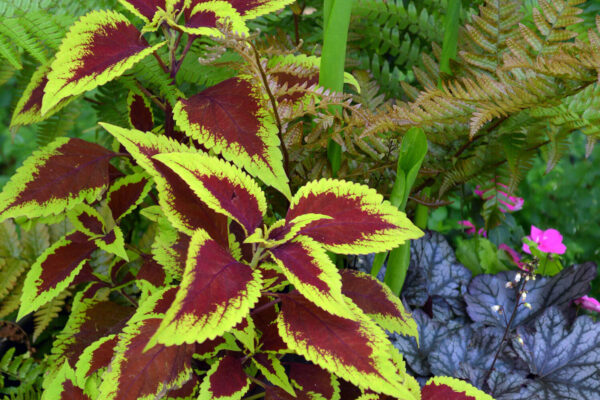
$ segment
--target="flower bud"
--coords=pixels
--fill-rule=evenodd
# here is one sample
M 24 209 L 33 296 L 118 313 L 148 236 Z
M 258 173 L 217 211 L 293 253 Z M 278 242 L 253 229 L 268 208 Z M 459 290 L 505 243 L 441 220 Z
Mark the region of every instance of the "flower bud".
M 505 285 L 505 288 L 510 288 L 514 287 L 513 283 L 512 281 L 508 281 Z
M 514 282 L 517 283 L 520 281 L 522 276 L 521 273 L 517 273 L 515 276 Z

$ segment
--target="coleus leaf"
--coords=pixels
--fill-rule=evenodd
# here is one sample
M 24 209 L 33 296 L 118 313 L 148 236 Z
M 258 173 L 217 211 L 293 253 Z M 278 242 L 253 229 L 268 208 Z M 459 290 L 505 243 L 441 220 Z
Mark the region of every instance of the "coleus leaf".
M 283 157 L 279 147 L 280 143 L 276 124 L 269 112 L 267 101 L 261 88 L 255 86 L 247 79 L 237 77 L 228 79 L 189 98 L 179 100 L 173 110 L 175 120 L 184 132 L 208 148 L 222 155 L 228 160 L 245 169 L 252 175 L 259 178 L 265 183 L 274 187 L 290 199 L 291 195 L 286 174 L 283 167 Z
M 342 293 L 349 298 L 366 314 L 385 329 L 394 332 L 409 336 L 413 336 L 418 339 L 418 329 L 416 323 L 405 309 L 400 299 L 392 293 L 388 287 L 370 275 L 363 273 L 347 269 L 341 270 L 342 286 Z
M 129 261 L 129 259 L 125 247 L 124 237 L 122 232 L 119 226 L 115 225 L 110 232 L 103 236 L 94 239 L 94 243 L 101 249 L 109 253 L 116 255 L 124 260 Z
M 144 199 L 152 187 L 151 182 L 142 174 L 132 174 L 117 179 L 111 186 L 107 194 L 107 204 L 111 211 L 114 220 L 118 221 L 136 208 Z
M 293 0 L 227 0 L 240 15 L 246 20 L 253 19 L 262 15 L 276 11 L 295 1 Z M 191 3 L 192 7 L 200 3 L 206 2 L 206 0 L 192 0 Z
M 339 383 L 335 375 L 314 364 L 308 363 L 290 362 L 285 365 L 289 367 L 289 377 L 302 395 L 309 399 L 320 400 L 318 399 L 336 400 L 340 400 L 340 394 Z
M 92 284 L 84 290 L 77 293 L 73 302 L 72 310 L 66 325 L 53 344 L 53 350 L 52 361 L 59 362 L 66 359 L 74 369 L 85 350 L 101 338 L 119 333 L 133 313 L 134 309 L 108 300 L 109 290 L 98 284 Z
M 76 206 L 67 213 L 70 221 L 76 229 L 91 238 L 95 238 L 104 235 L 106 228 L 102 217 L 95 208 L 83 203 Z
M 143 351 L 150 339 L 161 323 L 162 318 L 149 318 L 129 323 L 119 336 L 119 341 L 115 349 L 115 354 L 107 371 L 103 376 L 103 381 L 100 387 L 100 398 L 108 400 L 116 399 L 123 400 L 136 400 L 140 398 L 156 398 L 161 392 L 165 392 L 173 388 L 177 388 L 190 379 L 192 374 L 191 363 L 194 346 L 185 344 L 180 346 L 171 346 L 157 345 L 148 350 Z
M 250 267 L 237 261 L 204 231 L 200 230 L 193 235 L 190 244 L 184 275 L 174 303 L 167 312 L 164 320 L 151 343 L 157 342 L 169 345 L 199 342 L 214 338 L 228 331 L 240 322 L 258 300 L 263 282 L 258 268 L 253 271 Z
M 422 389 L 421 396 L 421 400 L 436 400 L 440 399 L 449 400 L 494 400 L 491 396 L 464 381 L 450 377 L 432 377 Z
M 263 353 L 255 353 L 252 358 L 252 360 L 260 372 L 267 378 L 269 382 L 281 388 L 293 397 L 297 396 L 290 382 L 284 367 L 275 354 Z
M 353 313 L 347 305 L 342 292 L 341 278 L 336 267 L 321 246 L 310 237 L 301 235 L 288 242 L 269 250 L 273 259 L 292 285 L 305 297 L 332 314 L 349 318 L 353 318 Z
M 91 400 L 89 396 L 79 387 L 75 386 L 75 374 L 72 368 L 65 361 L 62 365 L 58 373 L 52 380 L 50 386 L 44 391 L 42 399 L 46 400 Z
M 312 222 L 301 229 L 300 233 L 312 238 L 323 245 L 326 249 L 339 254 L 360 254 L 390 250 L 410 239 L 416 239 L 424 234 L 408 220 L 405 214 L 394 207 L 373 189 L 363 185 L 334 179 L 322 179 L 311 182 L 299 189 L 293 198 L 288 212 L 286 216 L 286 221 L 291 221 L 301 215 L 306 214 L 319 214 L 331 217 L 330 219 L 322 219 Z
M 264 194 L 255 181 L 241 170 L 225 161 L 204 154 L 180 153 L 173 153 L 169 154 L 160 154 L 153 157 L 169 167 L 183 179 L 190 187 L 201 201 L 217 212 L 226 215 L 239 223 L 245 230 L 246 234 L 250 234 L 261 225 L 266 211 L 266 202 Z
M 250 387 L 250 381 L 247 376 L 242 367 L 241 359 L 231 355 L 226 355 L 215 362 L 207 373 L 200 387 L 200 392 L 198 400 L 240 400 Z
M 130 91 L 127 98 L 128 112 L 129 124 L 135 129 L 142 131 L 152 131 L 153 127 L 154 127 L 153 114 L 150 102 L 147 97 L 134 91 Z
M 147 23 L 152 21 L 155 15 L 159 8 L 166 11 L 166 0 L 119 0 L 119 4 L 120 3 L 128 10 L 134 14 L 141 18 Z
M 578 317 L 570 328 L 568 321 L 556 307 L 550 307 L 534 322 L 532 331 L 521 326 L 517 331 L 522 340 L 513 339 L 513 346 L 518 354 L 528 365 L 531 373 L 536 379 L 530 380 L 521 394 L 522 398 L 551 400 L 558 399 L 573 399 L 590 400 L 600 398 L 600 388 L 598 384 L 598 366 L 600 362 L 600 325 L 587 316 Z
M 221 0 L 196 2 L 192 9 L 186 10 L 186 20 L 184 26 L 178 25 L 177 27 L 183 31 L 191 35 L 220 37 L 222 35 L 217 25 L 230 24 L 231 31 L 240 34 L 248 34 L 249 31 L 242 17 L 229 1 Z
M 44 91 L 48 81 L 47 75 L 50 70 L 50 64 L 48 63 L 40 66 L 32 76 L 29 83 L 25 89 L 14 109 L 10 125 L 11 128 L 22 125 L 27 125 L 39 122 L 45 120 L 68 104 L 74 98 L 70 97 L 65 98 L 59 102 L 51 109 L 43 115 L 41 113 L 42 102 Z
M 162 46 L 164 42 L 153 46 L 149 45 L 134 25 L 123 15 L 114 11 L 101 10 L 88 13 L 75 22 L 63 40 L 48 75 L 48 82 L 45 88 L 41 113 L 45 113 L 66 97 L 81 94 L 105 83 L 119 76 L 142 59 Z
M 114 354 L 114 348 L 119 340 L 115 334 L 112 334 L 101 338 L 91 344 L 84 350 L 75 366 L 76 381 L 79 386 L 83 387 L 87 378 L 99 370 L 108 366 Z
M 252 353 L 256 352 L 255 351 L 257 338 L 257 334 L 254 323 L 251 317 L 248 314 L 244 319 L 233 328 L 230 332 L 242 345 Z
M 185 267 L 190 240 L 190 236 L 180 232 L 171 227 L 166 221 L 164 224 L 159 224 L 158 231 L 155 237 L 155 240 L 152 245 L 152 251 L 153 259 L 159 264 L 171 275 L 179 277 L 183 274 Z
M 227 220 L 226 216 L 216 213 L 202 202 L 198 201 L 196 196 L 187 183 L 169 168 L 152 157 L 160 153 L 185 152 L 196 153 L 196 151 L 164 136 L 158 136 L 140 131 L 121 128 L 113 125 L 101 123 L 101 125 L 117 139 L 135 159 L 137 163 L 151 175 L 156 183 L 159 195 L 159 203 L 165 215 L 174 227 L 190 236 L 198 229 L 205 229 L 211 237 L 224 246 L 228 246 Z
M 562 308 L 569 306 L 572 300 L 585 295 L 589 292 L 590 282 L 596 277 L 596 266 L 592 263 L 586 263 L 565 268 L 558 274 L 552 277 L 539 277 L 534 281 L 529 279 L 524 288 L 527 292 L 526 301 L 531 305 L 531 309 L 523 306 L 518 307 L 511 325 L 512 328 L 531 323 L 548 307 L 555 306 Z M 506 283 L 515 279 L 516 271 L 507 271 L 492 275 L 480 275 L 474 278 L 470 284 L 465 298 L 469 315 L 474 321 L 504 329 L 508 321 L 512 318 L 515 302 L 522 301 L 515 288 L 506 288 Z M 503 311 L 502 316 L 491 307 L 500 306 Z
M 30 219 L 58 214 L 85 201 L 91 202 L 96 200 L 109 184 L 109 161 L 115 154 L 98 145 L 74 138 L 59 138 L 31 155 L 17 171 L 5 186 L 0 194 L 0 221 L 10 218 L 24 216 Z
M 405 395 L 406 389 L 401 385 L 402 377 L 395 374 L 395 368 L 388 353 L 389 349 L 387 339 L 383 331 L 378 327 L 355 306 L 350 303 L 355 309 L 356 320 L 341 317 L 328 313 L 305 298 L 298 291 L 280 295 L 282 307 L 277 320 L 279 332 L 285 343 L 293 350 L 319 366 L 360 387 L 372 389 L 390 395 L 400 397 Z
M 21 299 L 21 305 L 17 319 L 19 320 L 29 313 L 36 310 L 58 295 L 68 287 L 80 271 L 92 252 L 96 249 L 96 245 L 92 242 L 82 233 L 75 231 L 61 239 L 48 248 L 44 252 L 32 266 L 27 275 L 23 288 Z

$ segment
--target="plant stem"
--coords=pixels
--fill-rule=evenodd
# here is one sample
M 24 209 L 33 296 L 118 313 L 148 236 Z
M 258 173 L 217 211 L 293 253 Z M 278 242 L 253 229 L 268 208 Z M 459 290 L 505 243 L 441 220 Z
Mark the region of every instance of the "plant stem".
M 280 299 L 279 297 L 267 303 L 253 310 L 252 310 L 250 314 L 253 315 L 257 314 L 273 306 L 281 301 L 281 297 Z
M 527 279 L 522 279 L 521 284 L 517 292 L 517 296 L 510 320 L 509 320 L 498 348 L 496 352 L 491 365 L 489 369 L 486 373 L 483 380 L 483 384 L 487 387 L 487 381 L 491 374 L 494 369 L 495 364 L 500 354 L 504 347 L 506 339 L 510 331 L 510 328 L 515 318 L 517 311 L 518 307 L 521 303 L 521 294 L 524 289 Z
M 242 400 L 256 400 L 265 397 L 266 393 L 267 392 L 262 392 L 248 397 L 246 397 Z
M 155 58 L 165 73 L 169 73 L 169 69 L 168 68 L 163 61 L 156 51 L 155 51 L 152 53 Z
M 284 170 L 289 177 L 289 156 L 286 148 L 285 143 L 283 136 L 283 127 L 278 110 L 277 103 L 270 89 L 266 74 L 262 67 L 260 58 L 259 53 L 254 44 L 249 41 L 249 43 L 253 50 L 255 57 L 256 63 L 262 78 L 264 86 L 270 101 L 274 114 L 276 122 L 280 144 L 284 159 Z

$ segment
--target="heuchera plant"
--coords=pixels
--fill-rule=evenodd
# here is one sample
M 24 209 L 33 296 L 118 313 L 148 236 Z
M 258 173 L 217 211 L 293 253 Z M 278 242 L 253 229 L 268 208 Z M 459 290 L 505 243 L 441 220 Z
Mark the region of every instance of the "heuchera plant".
M 60 138 L 31 155 L 0 193 L 0 221 L 18 217 L 49 222 L 68 218 L 74 229 L 48 248 L 30 268 L 25 281 L 17 321 L 46 304 L 68 288 L 79 284 L 66 326 L 55 339 L 44 381 L 44 398 L 115 399 L 182 398 L 214 399 L 269 398 L 384 399 L 491 399 L 487 395 L 463 381 L 440 377 L 431 379 L 423 389 L 407 372 L 402 356 L 390 343 L 383 329 L 417 338 L 417 325 L 388 288 L 366 274 L 337 269 L 326 253 L 355 254 L 387 251 L 423 234 L 404 215 L 369 187 L 329 178 L 307 183 L 292 196 L 284 166 L 279 125 L 268 86 L 243 73 L 187 98 L 172 84 L 176 99 L 164 99 L 164 126 L 156 126 L 146 90 L 129 93 L 129 117 L 132 128 L 101 124 L 116 140 L 114 151 L 80 139 Z M 284 7 L 293 0 L 163 1 L 120 1 L 146 24 L 140 31 L 126 16 L 114 11 L 92 11 L 73 24 L 51 65 L 39 68 L 14 114 L 24 121 L 39 120 L 76 97 L 117 77 L 145 57 L 153 54 L 174 80 L 186 52 L 178 53 L 182 35 L 187 34 L 187 47 L 200 35 L 222 37 L 227 29 L 247 34 L 246 20 Z M 153 222 L 157 230 L 151 254 L 137 249 L 124 220 L 133 217 Z M 290 201 L 287 213 L 278 220 L 271 211 L 262 188 L 272 186 Z M 115 257 L 105 269 L 90 260 L 100 251 Z M 168 46 L 168 62 L 156 52 Z

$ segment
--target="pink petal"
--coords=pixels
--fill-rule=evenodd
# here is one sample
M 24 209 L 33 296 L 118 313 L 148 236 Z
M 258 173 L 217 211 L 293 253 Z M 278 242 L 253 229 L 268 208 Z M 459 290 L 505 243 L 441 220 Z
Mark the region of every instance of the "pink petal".
M 594 298 L 586 296 L 584 296 L 573 301 L 579 305 L 583 308 L 589 310 L 597 312 L 600 312 L 600 302 Z
M 533 225 L 531 227 L 531 232 L 529 238 L 531 240 L 537 243 L 541 243 L 542 238 L 544 231 L 543 231 Z
M 531 252 L 528 244 L 524 243 L 523 242 L 522 248 L 523 252 L 530 254 L 531 254 Z M 531 239 L 528 237 L 527 237 L 527 238 Z
M 553 229 L 544 230 L 542 235 L 541 240 L 540 250 L 548 253 L 563 254 L 566 250 L 566 246 L 562 242 L 563 237 L 557 230 Z
M 503 250 L 509 254 L 515 264 L 519 265 L 520 263 L 520 257 L 518 253 L 513 249 L 507 245 L 503 243 L 499 245 L 499 250 Z

